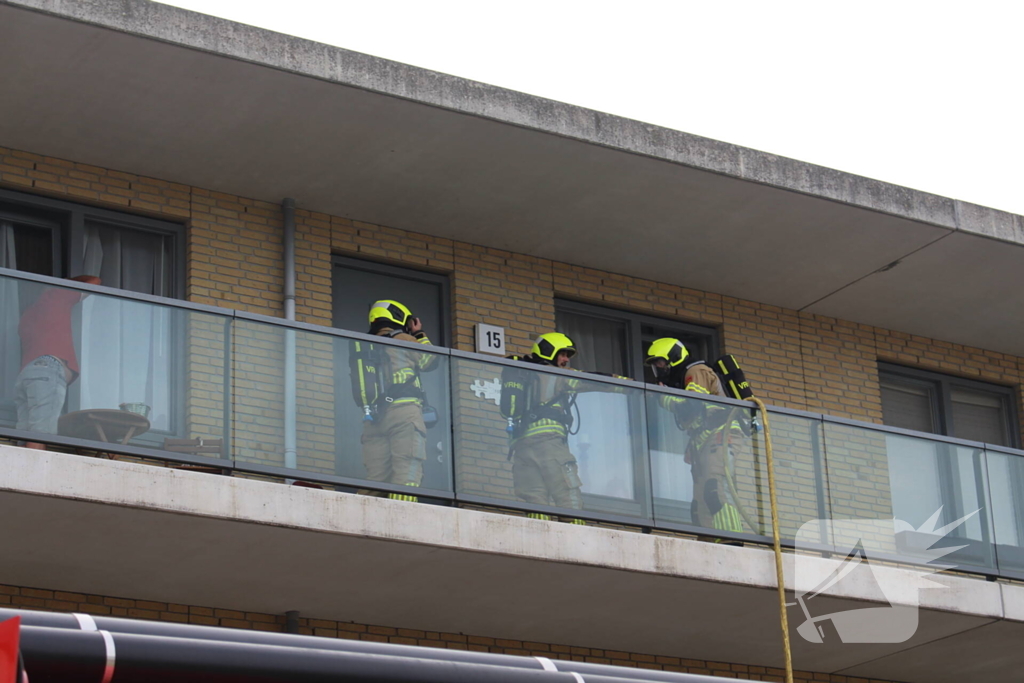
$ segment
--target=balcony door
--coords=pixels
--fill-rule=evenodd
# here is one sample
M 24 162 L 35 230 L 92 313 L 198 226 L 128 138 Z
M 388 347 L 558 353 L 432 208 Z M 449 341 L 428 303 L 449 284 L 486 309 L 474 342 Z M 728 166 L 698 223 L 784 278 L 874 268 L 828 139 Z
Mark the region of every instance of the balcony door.
M 344 257 L 334 256 L 332 273 L 333 327 L 365 334 L 369 329 L 368 316 L 370 305 L 377 300 L 388 299 L 399 301 L 422 320 L 425 331 L 434 346 L 446 346 L 449 342 L 449 293 L 447 276 Z M 362 410 L 353 402 L 348 363 L 349 342 L 339 338 L 335 343 L 335 357 L 336 474 L 349 477 L 363 471 L 361 455 Z M 446 418 L 449 408 L 444 387 L 447 379 L 440 371 L 422 373 L 421 380 L 428 400 L 437 411 L 440 419 L 427 433 L 427 460 L 424 467 L 423 487 L 447 488 L 450 477 L 449 466 L 443 455 L 449 451 L 450 434 L 446 433 L 444 426 L 450 424 Z

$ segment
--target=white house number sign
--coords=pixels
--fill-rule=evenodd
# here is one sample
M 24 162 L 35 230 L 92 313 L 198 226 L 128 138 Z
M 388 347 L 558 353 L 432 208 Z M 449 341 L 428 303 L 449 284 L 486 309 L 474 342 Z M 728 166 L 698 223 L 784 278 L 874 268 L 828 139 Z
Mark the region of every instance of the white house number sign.
M 496 326 L 484 324 L 476 324 L 476 350 L 480 353 L 487 353 L 499 355 L 505 355 L 505 335 L 504 328 Z

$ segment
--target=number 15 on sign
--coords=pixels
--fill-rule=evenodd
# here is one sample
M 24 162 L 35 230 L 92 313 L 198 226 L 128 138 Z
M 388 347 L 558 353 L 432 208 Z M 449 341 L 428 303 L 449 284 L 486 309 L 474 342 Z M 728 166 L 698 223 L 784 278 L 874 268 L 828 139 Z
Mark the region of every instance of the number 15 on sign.
M 502 327 L 484 324 L 476 324 L 476 351 L 482 353 L 488 353 L 500 355 L 505 355 L 505 333 Z

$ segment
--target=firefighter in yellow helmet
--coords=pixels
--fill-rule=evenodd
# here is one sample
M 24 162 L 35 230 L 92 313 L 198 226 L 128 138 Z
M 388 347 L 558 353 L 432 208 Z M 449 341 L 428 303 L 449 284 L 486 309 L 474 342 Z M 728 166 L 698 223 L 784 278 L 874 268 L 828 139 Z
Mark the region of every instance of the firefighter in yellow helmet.
M 733 420 L 731 406 L 667 395 L 661 395 L 661 405 L 674 415 L 678 426 L 690 435 L 684 459 L 690 465 L 693 482 L 693 500 L 691 504 L 691 517 L 694 524 L 703 527 L 735 532 L 743 532 L 741 517 L 731 493 L 729 466 L 729 449 L 741 447 L 746 441 L 738 423 Z M 710 395 L 727 396 L 717 374 L 701 360 L 693 359 L 682 341 L 672 338 L 663 338 L 652 342 L 644 362 L 650 366 L 656 381 L 660 385 Z
M 525 502 L 574 509 L 582 509 L 581 481 L 576 460 L 568 447 L 568 435 L 572 422 L 572 411 L 580 381 L 574 378 L 534 372 L 528 375 L 525 413 L 518 421 L 515 427 L 511 452 L 513 463 L 513 482 L 516 495 Z M 540 335 L 534 344 L 530 355 L 522 360 L 565 369 L 569 368 L 570 360 L 576 353 L 575 345 L 567 335 L 554 332 Z M 532 517 L 547 519 L 546 515 L 531 513 Z
M 382 387 L 381 395 L 375 403 L 376 413 L 363 421 L 362 452 L 368 479 L 413 487 L 420 486 L 426 453 L 426 427 L 423 411 L 426 401 L 419 374 L 436 368 L 439 357 L 435 354 L 417 352 L 394 346 L 376 345 L 381 349 L 378 370 Z M 408 308 L 395 300 L 379 300 L 372 304 L 369 312 L 370 334 L 404 341 L 430 345 L 419 318 L 413 317 Z M 388 498 L 415 501 L 416 496 L 391 493 Z

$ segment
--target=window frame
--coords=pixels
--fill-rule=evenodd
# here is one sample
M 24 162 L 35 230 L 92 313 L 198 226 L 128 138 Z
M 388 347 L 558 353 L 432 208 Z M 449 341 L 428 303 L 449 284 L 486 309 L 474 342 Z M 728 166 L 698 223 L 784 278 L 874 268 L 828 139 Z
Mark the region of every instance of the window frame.
M 335 275 L 337 268 L 392 277 L 416 283 L 422 283 L 439 287 L 439 319 L 437 329 L 431 327 L 428 331 L 432 346 L 449 348 L 452 332 L 453 306 L 450 275 L 406 265 L 365 259 L 349 255 L 331 254 L 331 327 L 368 336 L 365 327 L 360 331 L 337 327 L 335 316 L 335 297 L 339 296 Z M 344 476 L 343 469 L 345 458 L 352 458 L 352 451 L 345 451 L 345 442 L 335 432 L 335 475 Z M 333 391 L 337 397 L 345 394 L 344 382 L 349 373 L 347 366 L 335 363 Z M 345 413 L 351 410 L 346 399 L 334 401 L 335 430 L 341 429 L 345 419 Z M 453 435 L 450 429 L 446 432 L 433 427 L 428 429 L 427 439 L 439 438 L 448 441 L 448 452 L 451 453 Z M 424 483 L 437 474 L 434 462 L 424 463 Z M 441 417 L 439 424 L 444 425 L 445 415 L 451 410 L 448 405 L 434 404 Z M 448 466 L 446 474 L 450 482 L 454 472 L 454 459 Z M 335 343 L 348 343 L 349 337 L 337 337 Z M 449 414 L 449 427 L 455 424 Z
M 93 220 L 124 229 L 154 234 L 171 240 L 169 252 L 174 260 L 169 269 L 171 282 L 168 293 L 161 296 L 132 292 L 147 297 L 185 300 L 186 246 L 186 227 L 185 223 L 140 216 L 126 211 L 112 210 L 55 198 L 0 188 L 0 217 L 51 230 L 54 272 L 43 275 L 64 279 L 84 274 L 85 228 L 87 221 Z M 185 419 L 185 380 L 181 372 L 184 367 L 184 331 L 176 327 L 171 332 L 171 344 L 175 350 L 170 360 L 172 408 L 170 433 L 154 429 L 138 437 L 141 443 L 151 442 L 156 447 L 167 436 L 180 431 Z M 68 392 L 67 403 L 68 409 L 76 409 L 80 385 L 76 385 Z
M 932 404 L 933 420 L 939 431 L 933 433 L 954 438 L 961 438 L 951 434 L 953 414 L 952 389 L 957 388 L 994 395 L 999 399 L 1003 407 L 1003 430 L 1008 439 L 1005 447 L 1020 449 L 1020 426 L 1015 389 L 1009 386 L 969 379 L 923 369 L 910 367 L 883 361 L 878 361 L 879 387 L 886 375 L 896 379 L 920 385 L 928 385 L 936 391 L 936 401 Z M 1001 446 L 1005 444 L 991 444 Z
M 688 335 L 705 337 L 707 341 L 707 358 L 702 359 L 712 363 L 720 354 L 719 331 L 716 327 L 702 325 L 590 303 L 555 296 L 554 302 L 556 313 L 562 311 L 625 324 L 626 328 L 626 377 L 636 377 L 639 383 L 646 383 L 642 327 L 650 325 L 670 333 L 675 329 Z M 654 496 L 653 474 L 646 459 L 634 457 L 633 463 L 634 488 L 640 481 L 650 493 L 653 505 L 674 505 Z M 635 515 L 634 503 L 596 493 L 583 493 L 585 498 L 601 500 L 600 506 L 608 510 L 614 510 L 620 514 Z M 644 443 L 649 451 L 648 435 L 644 434 Z M 682 507 L 682 512 L 688 514 L 689 505 Z
M 644 382 L 642 327 L 646 325 L 671 329 L 675 328 L 690 335 L 703 336 L 708 339 L 708 358 L 702 359 L 710 362 L 717 358 L 720 352 L 720 337 L 718 328 L 711 326 L 684 322 L 669 318 L 665 318 L 556 296 L 553 303 L 557 314 L 559 310 L 626 324 L 626 357 L 627 361 L 626 376 L 640 378 L 636 381 Z
M 7 212 L 5 205 L 23 209 L 25 218 L 19 220 L 52 229 L 54 237 L 54 267 L 58 272 L 47 274 L 54 277 L 67 278 L 83 274 L 86 221 L 92 219 L 126 229 L 157 234 L 171 239 L 171 251 L 174 261 L 170 269 L 171 279 L 170 291 L 166 298 L 185 300 L 185 240 L 186 228 L 184 223 L 141 216 L 132 213 L 101 208 L 48 197 L 24 193 L 0 188 L 0 218 Z M 41 220 L 40 214 L 49 214 Z M 52 214 L 65 214 L 57 218 Z M 18 214 L 11 212 L 12 217 Z
M 332 317 L 333 315 L 333 298 L 335 294 L 333 284 L 333 269 L 339 267 L 400 278 L 439 286 L 441 291 L 440 326 L 431 342 L 436 346 L 449 347 L 451 338 L 452 302 L 450 276 L 445 274 L 423 270 L 408 266 L 391 264 L 338 254 L 331 255 L 332 280 Z M 332 318 L 332 328 L 334 323 Z

